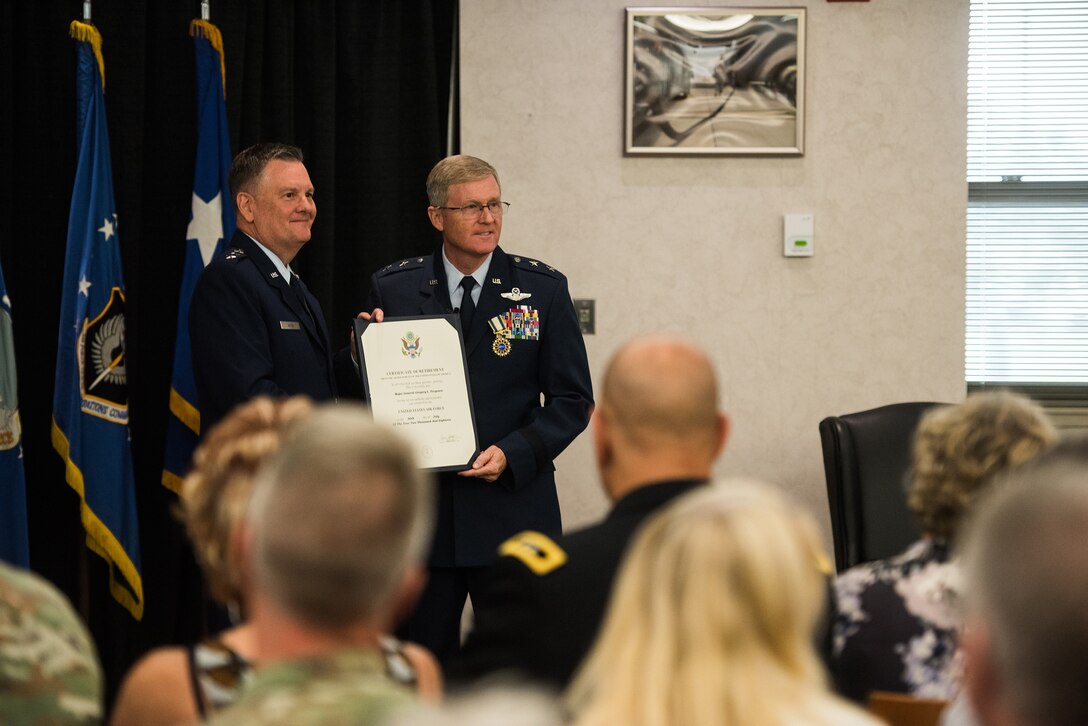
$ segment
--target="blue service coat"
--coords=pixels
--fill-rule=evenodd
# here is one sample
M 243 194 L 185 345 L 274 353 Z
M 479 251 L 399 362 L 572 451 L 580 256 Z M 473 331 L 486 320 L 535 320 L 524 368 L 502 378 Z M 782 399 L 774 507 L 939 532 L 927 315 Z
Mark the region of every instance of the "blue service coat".
M 329 338 L 320 304 L 296 276 L 290 287 L 266 254 L 245 234 L 237 230 L 229 246 L 205 268 L 197 282 L 190 305 L 189 322 L 192 361 L 201 413 L 201 431 L 205 432 L 236 405 L 262 394 L 276 397 L 304 394 L 318 401 L 335 398 L 336 390 Z M 296 293 L 303 295 L 310 312 L 304 308 Z
M 468 369 L 480 451 L 497 444 L 507 458 L 507 470 L 493 483 L 445 472 L 439 476 L 439 507 L 430 565 L 442 567 L 482 566 L 496 559 L 498 545 L 514 534 L 529 529 L 558 534 L 562 527 L 554 477 L 553 461 L 587 425 L 592 405 L 592 390 L 586 350 L 564 274 L 537 260 L 508 254 L 496 247 L 465 342 Z M 381 308 L 387 316 L 451 314 L 452 310 L 440 248 L 431 255 L 399 261 L 373 274 L 366 310 Z M 539 340 L 509 339 L 510 352 L 502 357 L 493 350 L 496 337 L 488 321 L 522 304 L 538 311 Z M 516 302 L 500 296 L 515 288 L 532 296 Z

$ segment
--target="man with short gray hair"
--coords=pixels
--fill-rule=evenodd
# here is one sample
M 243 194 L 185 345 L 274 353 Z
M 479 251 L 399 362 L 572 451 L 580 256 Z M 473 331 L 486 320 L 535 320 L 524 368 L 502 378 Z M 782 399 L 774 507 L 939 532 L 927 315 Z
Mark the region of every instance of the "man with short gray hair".
M 245 525 L 243 560 L 251 583 L 248 607 L 261 661 L 253 681 L 245 686 L 239 701 L 212 722 L 225 724 L 306 723 L 375 724 L 392 710 L 414 698 L 411 688 L 393 680 L 381 651 L 381 640 L 417 596 L 423 582 L 422 561 L 430 536 L 433 502 L 430 480 L 419 470 L 409 445 L 387 427 L 374 423 L 362 406 L 332 405 L 319 410 L 296 428 L 287 443 L 259 474 Z
M 429 584 L 403 635 L 428 647 L 445 663 L 458 650 L 461 617 L 467 594 L 476 595 L 484 568 L 495 560 L 498 546 L 510 536 L 527 529 L 559 535 L 561 524 L 553 461 L 587 425 L 592 404 L 592 390 L 586 350 L 565 275 L 541 260 L 507 252 L 498 245 L 508 208 L 494 166 L 474 156 L 458 155 L 439 160 L 427 178 L 428 218 L 442 236 L 442 244 L 430 253 L 392 263 L 373 275 L 364 318 L 380 321 L 386 316 L 431 316 L 457 313 L 462 331 L 480 452 L 463 471 L 440 474 L 438 519 L 429 563 Z
M 968 619 L 961 645 L 966 657 L 965 688 L 979 724 L 986 726 L 1080 726 L 1088 723 L 1088 507 L 1088 439 L 1068 440 L 1037 460 L 1011 473 L 995 495 L 982 503 L 962 543 Z

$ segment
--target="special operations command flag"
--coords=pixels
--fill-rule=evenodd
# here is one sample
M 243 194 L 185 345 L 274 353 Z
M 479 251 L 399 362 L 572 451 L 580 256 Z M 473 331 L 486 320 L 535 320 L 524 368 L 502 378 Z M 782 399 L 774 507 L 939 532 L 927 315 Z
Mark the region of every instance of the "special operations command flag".
M 89 548 L 110 563 L 110 594 L 138 620 L 142 617 L 144 602 L 140 569 L 138 528 L 128 422 L 124 304 L 125 300 L 118 241 L 109 146 L 103 95 L 104 73 L 100 34 L 93 26 L 76 21 L 71 24 L 71 34 L 77 41 L 77 128 L 79 153 L 68 228 L 56 370 L 52 435 L 54 447 L 66 463 L 66 480 L 81 496 L 81 517 Z
M 200 433 L 200 413 L 191 361 L 188 316 L 190 302 L 197 280 L 203 269 L 220 250 L 224 239 L 233 236 L 235 225 L 234 210 L 229 191 L 228 176 L 231 159 L 224 96 L 225 72 L 221 34 L 216 26 L 205 20 L 193 20 L 189 28 L 195 44 L 198 135 L 192 202 L 192 217 L 187 231 L 185 260 L 180 295 L 176 341 L 162 483 L 178 493 Z
M 18 408 L 17 387 L 10 300 L 7 293 L 2 270 L 0 268 L 0 560 L 23 567 L 29 567 L 29 561 L 25 479 L 22 457 L 21 426 Z

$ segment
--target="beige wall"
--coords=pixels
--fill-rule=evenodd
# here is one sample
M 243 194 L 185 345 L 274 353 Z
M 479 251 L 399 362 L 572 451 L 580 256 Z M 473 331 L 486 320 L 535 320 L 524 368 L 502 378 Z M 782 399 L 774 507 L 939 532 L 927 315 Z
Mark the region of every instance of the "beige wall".
M 861 3 L 793 2 L 808 7 L 806 151 L 802 158 L 627 158 L 623 157 L 624 3 L 613 0 L 461 0 L 462 149 L 496 164 L 513 211 L 505 221 L 503 248 L 541 258 L 568 274 L 573 296 L 597 299 L 597 334 L 586 338 L 595 381 L 613 351 L 630 336 L 649 331 L 673 331 L 696 337 L 718 363 L 734 431 L 718 471 L 762 477 L 795 493 L 828 527 L 818 423 L 822 417 L 904 400 L 961 400 L 963 380 L 967 0 L 877 0 Z M 607 507 L 596 483 L 588 431 L 556 463 L 566 527 L 596 519 Z M 787 259 L 782 256 L 782 214 L 804 212 L 815 216 L 815 258 Z

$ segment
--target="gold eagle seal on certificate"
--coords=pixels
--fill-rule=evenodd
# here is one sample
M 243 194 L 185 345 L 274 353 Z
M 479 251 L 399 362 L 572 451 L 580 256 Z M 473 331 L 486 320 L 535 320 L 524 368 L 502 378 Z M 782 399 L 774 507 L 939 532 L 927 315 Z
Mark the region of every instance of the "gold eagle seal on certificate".
M 418 358 L 421 353 L 421 338 L 415 336 L 413 332 L 408 331 L 403 339 L 401 337 L 402 347 L 401 354 L 411 359 Z

